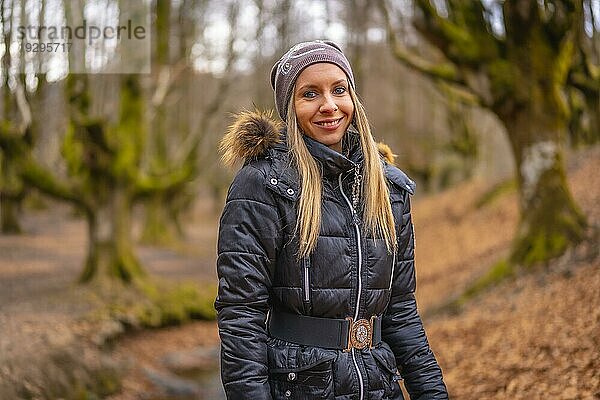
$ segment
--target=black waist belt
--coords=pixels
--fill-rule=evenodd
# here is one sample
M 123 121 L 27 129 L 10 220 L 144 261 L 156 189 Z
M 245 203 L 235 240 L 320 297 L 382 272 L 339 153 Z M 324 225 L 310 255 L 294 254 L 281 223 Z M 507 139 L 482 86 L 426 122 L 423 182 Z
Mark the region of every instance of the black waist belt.
M 344 350 L 348 351 L 353 348 L 361 349 L 367 347 L 373 347 L 381 342 L 381 316 L 373 316 L 369 320 L 361 319 L 355 321 L 350 317 L 343 319 L 323 318 L 313 317 L 271 310 L 268 323 L 269 334 L 273 337 L 297 344 L 334 349 Z

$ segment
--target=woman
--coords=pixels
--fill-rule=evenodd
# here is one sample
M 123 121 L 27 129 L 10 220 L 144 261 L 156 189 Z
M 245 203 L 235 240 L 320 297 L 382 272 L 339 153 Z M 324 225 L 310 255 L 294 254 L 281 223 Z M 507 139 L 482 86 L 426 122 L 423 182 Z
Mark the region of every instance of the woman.
M 355 86 L 350 64 L 337 45 L 328 41 L 312 41 L 295 45 L 273 66 L 271 77 L 277 111 L 285 123 L 283 128 L 263 113 L 242 113 L 226 134 L 221 144 L 226 164 L 243 158 L 244 164 L 231 185 L 220 222 L 218 248 L 219 293 L 215 303 L 221 340 L 221 369 L 224 388 L 229 399 L 403 399 L 397 380 L 402 379 L 412 399 L 444 399 L 448 397 L 439 366 L 429 347 L 415 301 L 414 239 L 411 220 L 409 195 L 413 194 L 414 184 L 404 173 L 379 156 L 364 110 L 354 90 Z

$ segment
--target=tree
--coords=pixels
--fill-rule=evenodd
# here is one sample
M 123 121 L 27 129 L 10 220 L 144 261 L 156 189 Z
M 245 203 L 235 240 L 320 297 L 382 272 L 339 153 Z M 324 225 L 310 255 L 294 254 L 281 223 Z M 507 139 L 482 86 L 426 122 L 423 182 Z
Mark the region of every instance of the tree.
M 598 82 L 600 78 L 600 32 L 597 28 L 600 24 L 600 15 L 594 14 L 592 0 L 583 0 L 584 22 L 580 27 L 575 42 L 576 49 L 575 58 L 568 76 L 567 100 L 571 111 L 571 116 L 569 125 L 570 143 L 575 146 L 593 143 L 600 141 L 600 93 Z
M 92 109 L 93 99 L 89 74 L 72 74 L 67 75 L 65 88 L 68 105 L 68 130 L 64 138 L 62 151 L 67 167 L 67 176 L 57 176 L 35 159 L 29 145 L 21 131 L 10 125 L 3 124 L 0 130 L 0 146 L 4 154 L 10 154 L 10 166 L 26 184 L 37 188 L 44 193 L 75 205 L 85 216 L 88 227 L 89 241 L 87 257 L 80 280 L 86 282 L 98 277 L 132 282 L 146 275 L 135 255 L 131 233 L 131 214 L 133 205 L 153 194 L 176 191 L 188 182 L 194 169 L 194 161 L 184 157 L 181 163 L 158 176 L 152 175 L 142 168 L 141 161 L 147 137 L 145 124 L 146 106 L 139 75 L 102 75 L 99 79 L 104 87 L 116 82 L 118 111 L 116 118 L 96 115 Z M 84 58 L 83 41 L 74 41 L 69 57 L 70 65 L 75 65 Z M 67 19 L 72 23 L 74 18 L 83 15 L 82 2 L 73 1 L 66 4 Z
M 235 73 L 235 65 L 239 58 L 239 52 L 236 48 L 237 42 L 241 37 L 238 23 L 240 18 L 241 6 L 239 2 L 234 1 L 226 4 L 226 13 L 229 29 L 226 45 L 226 49 L 222 57 L 224 57 L 224 68 L 217 82 L 214 94 L 209 98 L 202 109 L 202 113 L 195 122 L 193 126 L 193 133 L 199 137 L 199 148 L 200 158 L 204 161 L 202 178 L 217 202 L 222 200 L 223 194 L 227 187 L 223 169 L 219 166 L 216 149 L 221 135 L 212 133 L 212 127 L 220 116 L 220 112 L 226 104 L 227 99 L 239 78 Z
M 0 23 L 4 53 L 1 61 L 0 70 L 2 94 L 2 109 L 0 113 L 2 120 L 0 124 L 0 137 L 10 136 L 18 138 L 27 152 L 31 150 L 33 140 L 31 128 L 32 122 L 31 111 L 28 104 L 22 76 L 11 71 L 15 65 L 11 56 L 10 47 L 13 24 L 15 19 L 13 14 L 24 7 L 13 4 L 7 4 L 0 0 Z M 21 205 L 26 193 L 26 188 L 19 175 L 19 171 L 13 160 L 15 154 L 0 147 L 0 233 L 20 233 L 19 212 Z
M 500 3 L 493 2 L 488 9 L 479 1 L 450 0 L 436 3 L 441 8 L 437 8 L 428 0 L 415 0 L 416 11 L 412 26 L 440 53 L 440 59 L 434 62 L 424 59 L 398 43 L 391 20 L 389 4 L 381 0 L 380 7 L 387 24 L 388 37 L 393 53 L 398 60 L 444 84 L 465 100 L 491 110 L 506 127 L 516 163 L 516 173 L 519 190 L 521 218 L 513 244 L 510 260 L 514 264 L 530 265 L 537 262 L 542 262 L 559 255 L 585 238 L 586 220 L 573 199 L 566 183 L 564 162 L 563 143 L 568 134 L 571 111 L 563 95 L 569 86 L 570 73 L 579 67 L 576 42 L 583 20 L 583 10 L 581 1 L 558 0 L 541 3 L 535 0 L 507 1 Z M 598 77 L 584 76 L 585 83 L 598 90 L 599 84 Z M 498 32 L 492 25 L 502 22 L 503 32 Z
M 63 156 L 67 162 L 69 174 L 69 190 L 73 193 L 70 197 L 77 199 L 83 207 L 88 227 L 89 243 L 87 258 L 81 281 L 86 282 L 98 277 L 130 282 L 144 277 L 145 273 L 135 255 L 131 233 L 131 212 L 134 204 L 157 193 L 175 191 L 187 182 L 193 172 L 193 163 L 184 160 L 181 164 L 157 176 L 142 169 L 142 159 L 147 138 L 146 115 L 146 104 L 140 81 L 140 75 L 130 74 L 117 77 L 118 107 L 117 118 L 113 121 L 107 116 L 96 116 L 92 111 L 92 93 L 90 87 L 90 76 L 86 74 L 69 74 L 66 87 L 69 110 L 69 129 L 63 143 Z M 69 56 L 73 58 L 82 56 L 76 49 Z M 103 78 L 106 85 L 113 76 L 108 75 Z
M 190 28 L 193 24 L 192 17 L 195 11 L 190 1 L 185 1 L 179 5 L 178 25 L 179 35 L 173 35 L 172 18 L 172 5 L 170 1 L 158 1 L 156 5 L 156 47 L 153 53 L 153 67 L 154 75 L 152 80 L 155 87 L 154 93 L 150 101 L 148 115 L 150 123 L 144 161 L 151 175 L 159 177 L 169 173 L 173 166 L 186 162 L 191 167 L 189 180 L 166 191 L 157 191 L 149 195 L 144 201 L 144 223 L 142 233 L 142 241 L 151 244 L 164 244 L 172 242 L 182 235 L 183 231 L 179 223 L 179 215 L 189 195 L 187 187 L 191 186 L 197 174 L 195 154 L 198 150 L 198 139 L 193 137 L 186 123 L 186 117 L 181 111 L 181 104 L 170 104 L 167 100 L 174 90 L 180 95 L 190 74 L 189 56 L 190 46 L 189 40 L 192 32 Z M 179 40 L 178 53 L 174 61 L 172 48 L 169 44 L 174 37 Z M 178 113 L 176 122 L 168 120 L 168 115 Z M 178 146 L 177 156 L 171 149 Z M 181 151 L 182 146 L 185 150 Z

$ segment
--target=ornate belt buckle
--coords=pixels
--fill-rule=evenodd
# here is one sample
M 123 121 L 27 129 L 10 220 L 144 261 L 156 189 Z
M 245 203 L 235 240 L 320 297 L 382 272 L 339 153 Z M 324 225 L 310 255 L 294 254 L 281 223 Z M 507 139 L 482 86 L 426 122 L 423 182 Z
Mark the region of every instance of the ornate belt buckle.
M 372 347 L 373 325 L 373 321 L 376 316 L 372 316 L 369 320 L 361 319 L 354 321 L 352 317 L 348 317 L 345 319 L 349 321 L 348 343 L 348 347 L 343 351 L 349 352 L 352 348 L 361 349 L 368 347 L 371 348 Z

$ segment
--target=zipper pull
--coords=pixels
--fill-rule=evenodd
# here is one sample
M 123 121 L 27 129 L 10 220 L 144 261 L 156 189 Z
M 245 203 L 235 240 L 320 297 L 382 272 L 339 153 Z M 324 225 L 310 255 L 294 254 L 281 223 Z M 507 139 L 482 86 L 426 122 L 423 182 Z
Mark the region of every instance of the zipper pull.
M 358 213 L 355 211 L 353 211 L 353 223 L 358 226 L 360 226 L 361 222 L 360 218 L 358 217 Z
M 353 219 L 355 224 L 358 225 L 361 223 L 359 216 L 358 218 L 362 180 L 362 176 L 360 173 L 360 168 L 359 164 L 355 164 L 354 169 L 354 177 L 352 187 L 352 203 Z

